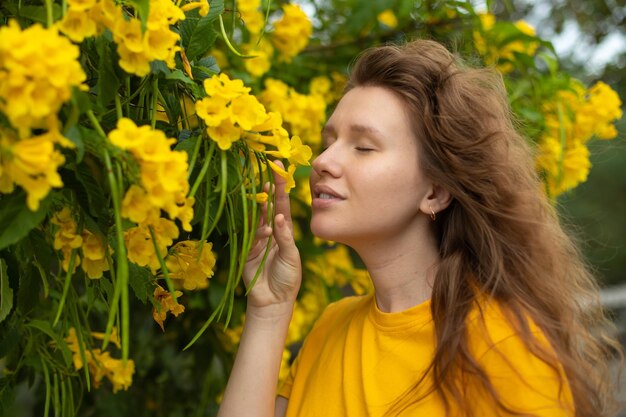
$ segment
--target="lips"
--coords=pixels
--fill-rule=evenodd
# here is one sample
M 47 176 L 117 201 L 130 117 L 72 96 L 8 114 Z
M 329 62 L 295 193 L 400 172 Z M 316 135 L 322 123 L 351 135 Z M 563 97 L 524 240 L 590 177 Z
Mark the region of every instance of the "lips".
M 346 198 L 332 188 L 323 184 L 318 184 L 313 187 L 313 191 L 312 208 L 317 209 L 327 208 L 339 202 L 343 201 Z

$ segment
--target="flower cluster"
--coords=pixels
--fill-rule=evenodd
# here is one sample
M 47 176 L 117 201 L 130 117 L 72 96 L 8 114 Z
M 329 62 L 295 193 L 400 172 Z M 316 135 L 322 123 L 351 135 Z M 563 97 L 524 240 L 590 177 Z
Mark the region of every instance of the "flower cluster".
M 321 90 L 312 91 L 312 94 L 307 95 L 299 93 L 293 88 L 279 80 L 269 78 L 265 80 L 265 89 L 260 96 L 261 100 L 269 110 L 282 114 L 290 132 L 295 135 L 305 138 L 310 145 L 319 145 L 321 142 L 321 127 L 325 120 L 327 102 L 325 98 L 326 91 L 321 94 L 316 94 Z M 316 86 L 321 88 L 321 83 L 317 81 Z
M 187 240 L 176 243 L 171 249 L 165 261 L 169 272 L 169 277 L 181 282 L 181 286 L 186 290 L 196 290 L 203 289 L 208 287 L 208 278 L 213 277 L 213 269 L 216 263 L 215 254 L 211 251 L 213 243 Z
M 0 127 L 0 193 L 12 193 L 16 184 L 27 192 L 27 205 L 31 211 L 36 211 L 39 207 L 40 201 L 47 196 L 52 187 L 59 187 L 63 185 L 61 178 L 57 171 L 60 166 L 65 162 L 65 158 L 54 146 L 63 138 L 56 132 L 49 132 L 20 140 L 14 131 Z
M 54 249 L 61 251 L 63 257 L 62 262 L 62 267 L 65 271 L 69 270 L 72 254 L 76 252 L 74 256 L 73 272 L 79 264 L 90 279 L 97 279 L 103 277 L 103 272 L 109 270 L 109 265 L 107 259 L 107 248 L 102 239 L 85 228 L 79 233 L 77 224 L 72 217 L 69 207 L 64 207 L 52 217 L 51 222 L 58 227 L 54 236 Z M 108 253 L 112 254 L 112 249 L 108 246 Z
M 88 349 L 83 347 L 82 352 L 77 336 L 75 328 L 69 328 L 68 336 L 65 339 L 72 354 L 74 366 L 76 370 L 82 369 L 84 365 L 83 358 L 84 354 L 92 381 L 93 387 L 98 388 L 105 377 L 112 383 L 114 392 L 121 390 L 127 390 L 132 383 L 132 378 L 135 370 L 134 361 L 130 360 L 124 361 L 120 359 L 116 359 L 111 357 L 109 352 L 98 349 Z M 119 349 L 119 340 L 116 335 L 116 333 L 112 333 L 110 340 L 116 344 Z M 96 332 L 92 336 L 97 337 Z
M 530 56 L 534 56 L 539 46 L 538 40 L 532 39 L 516 39 L 512 40 L 509 31 L 495 30 L 496 23 L 495 16 L 489 13 L 483 13 L 479 15 L 482 30 L 474 32 L 474 39 L 477 51 L 484 57 L 486 64 L 494 65 L 501 73 L 506 74 L 514 70 L 513 64 L 516 60 L 516 54 L 521 54 Z M 521 20 L 514 23 L 502 23 L 507 25 L 511 25 L 518 34 L 534 38 L 536 34 L 534 28 L 524 21 Z
M 281 58 L 286 61 L 290 61 L 306 47 L 312 34 L 312 23 L 302 9 L 297 4 L 287 4 L 283 6 L 283 15 L 281 19 L 274 23 L 274 30 L 272 36 L 272 42 L 277 49 L 281 52 Z
M 270 167 L 288 181 L 285 190 L 289 190 L 295 186 L 293 175 L 297 165 L 308 165 L 312 152 L 310 148 L 302 143 L 300 137 L 296 136 L 290 139 L 288 133 L 282 126 L 282 118 L 279 113 L 271 112 L 267 113 L 264 106 L 250 92 L 250 88 L 244 86 L 243 82 L 238 79 L 231 80 L 226 74 L 222 73 L 205 80 L 203 85 L 208 96 L 196 102 L 196 113 L 205 122 L 207 135 L 217 143 L 220 149 L 225 150 L 230 149 L 233 143 L 243 138 L 255 150 L 275 157 L 288 159 L 291 165 L 285 170 L 273 162 L 269 162 Z M 267 150 L 267 146 L 274 146 L 277 150 Z
M 568 90 L 561 91 L 556 97 L 554 101 L 544 106 L 545 122 L 545 130 L 539 141 L 538 152 L 536 159 L 537 169 L 544 174 L 549 192 L 552 196 L 556 196 L 575 187 L 586 180 L 591 166 L 589 159 L 589 151 L 586 144 L 592 137 L 600 139 L 612 139 L 618 134 L 613 123 L 622 117 L 620 98 L 609 86 L 601 82 L 597 83 L 587 91 L 580 82 L 574 81 Z
M 0 109 L 8 118 L 11 124 L 17 129 L 22 137 L 30 135 L 30 128 L 49 128 L 56 125 L 56 115 L 63 103 L 70 99 L 73 87 L 81 87 L 86 77 L 77 59 L 79 55 L 79 48 L 58 33 L 55 28 L 46 29 L 37 23 L 23 30 L 16 21 L 10 21 L 8 25 L 0 28 Z
M 265 17 L 260 10 L 261 0 L 237 0 L 237 11 L 245 25 L 246 29 L 252 34 L 258 34 L 262 31 L 265 20 Z
M 153 310 L 153 318 L 164 332 L 164 322 L 169 312 L 170 312 L 176 317 L 185 311 L 185 307 L 181 304 L 174 301 L 171 294 L 160 286 L 157 285 L 154 291 L 154 299 L 157 304 Z M 180 291 L 175 291 L 176 297 L 180 297 L 183 293 Z
M 150 62 L 156 60 L 162 60 L 171 68 L 175 68 L 174 55 L 180 48 L 177 44 L 180 39 L 180 35 L 169 28 L 185 18 L 184 11 L 178 7 L 170 0 L 151 0 L 144 32 L 140 18 L 128 14 L 123 8 L 112 0 L 68 0 L 68 10 L 63 19 L 59 22 L 58 26 L 68 37 L 77 42 L 101 32 L 105 28 L 109 29 L 117 46 L 117 50 L 120 57 L 119 64 L 126 72 L 140 76 L 146 76 L 150 71 Z M 208 13 L 208 5 L 207 0 L 190 3 L 184 6 L 186 10 L 199 8 L 200 15 Z
M 355 267 L 347 247 L 342 245 L 337 245 L 326 250 L 323 257 L 317 257 L 305 263 L 306 268 L 312 275 L 321 277 L 328 286 L 344 287 L 349 284 L 355 293 L 360 295 L 368 293 L 372 290 L 369 277 L 366 270 L 355 268 Z
M 160 266 L 151 235 L 155 235 L 157 246 L 161 254 L 165 254 L 168 248 L 178 236 L 178 228 L 173 220 L 178 219 L 185 231 L 191 231 L 190 223 L 193 217 L 193 209 L 194 199 L 186 197 L 190 186 L 187 180 L 188 165 L 186 152 L 172 150 L 170 146 L 174 143 L 175 139 L 168 139 L 162 131 L 153 129 L 149 126 L 136 126 L 131 119 L 121 118 L 118 123 L 117 128 L 109 133 L 109 139 L 116 147 L 130 152 L 139 166 L 140 185 L 134 184 L 130 186 L 123 198 L 121 212 L 122 216 L 138 224 L 138 226 L 126 230 L 125 236 L 129 259 L 140 266 L 148 266 L 155 272 Z M 171 220 L 161 217 L 161 210 L 165 211 Z

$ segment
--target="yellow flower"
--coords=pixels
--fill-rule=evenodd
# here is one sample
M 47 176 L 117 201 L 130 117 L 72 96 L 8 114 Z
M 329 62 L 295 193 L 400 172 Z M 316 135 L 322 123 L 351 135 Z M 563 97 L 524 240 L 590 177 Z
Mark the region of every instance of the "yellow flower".
M 140 177 L 142 187 L 134 186 L 130 187 L 122 203 L 122 215 L 138 223 L 145 222 L 153 223 L 160 209 L 167 211 L 171 219 L 179 218 L 187 232 L 191 230 L 190 222 L 193 217 L 193 201 L 186 198 L 189 188 L 187 179 L 188 165 L 186 152 L 172 150 L 170 146 L 177 141 L 167 138 L 161 130 L 153 129 L 149 126 L 137 127 L 131 119 L 121 118 L 118 123 L 117 128 L 110 132 L 108 137 L 113 144 L 122 149 L 127 150 L 135 157 L 140 167 Z
M 240 139 L 242 132 L 241 128 L 235 125 L 228 120 L 224 120 L 217 126 L 211 126 L 207 127 L 207 133 L 211 139 L 218 143 L 219 148 L 223 150 L 229 150 L 233 143 Z
M 226 74 L 222 73 L 218 75 L 214 75 L 210 78 L 207 78 L 203 83 L 203 85 L 207 94 L 212 97 L 219 96 L 225 99 L 232 99 L 240 95 L 249 93 L 251 89 L 245 86 L 242 80 L 238 79 L 231 80 Z
M 79 10 L 71 7 L 66 13 L 62 20 L 58 24 L 59 30 L 75 42 L 82 42 L 85 38 L 97 35 L 97 27 L 96 22 L 92 19 L 90 15 L 83 10 Z
M 204 121 L 207 126 L 219 126 L 224 120 L 229 119 L 232 113 L 231 108 L 227 107 L 229 100 L 220 96 L 215 96 L 214 98 L 206 97 L 201 100 L 198 100 L 195 104 L 195 109 L 198 116 Z
M 158 218 L 154 223 L 148 224 L 143 224 L 126 230 L 124 235 L 128 254 L 128 259 L 140 266 L 149 266 L 154 274 L 159 269 L 160 265 L 150 233 L 149 227 L 152 227 L 156 240 L 156 244 L 162 257 L 167 254 L 167 249 L 179 235 L 178 227 L 172 221 L 162 218 Z
M 392 29 L 397 27 L 398 23 L 398 21 L 394 13 L 391 9 L 387 9 L 380 13 L 377 17 L 378 22 Z
M 274 49 L 271 44 L 263 37 L 257 47 L 252 44 L 245 45 L 244 49 L 248 54 L 256 56 L 254 58 L 244 59 L 244 66 L 247 72 L 253 76 L 258 78 L 264 75 L 271 68 Z
M 208 278 L 213 277 L 213 271 L 216 261 L 215 254 L 211 251 L 212 247 L 212 243 L 207 242 L 189 241 L 181 241 L 172 247 L 166 261 L 170 278 L 180 280 L 184 289 L 189 290 L 203 289 L 208 287 Z
M 82 233 L 83 244 L 81 248 L 83 256 L 81 266 L 90 279 L 97 279 L 102 277 L 104 271 L 109 271 L 109 265 L 106 256 L 106 249 L 111 255 L 112 249 L 107 244 L 106 248 L 101 238 L 95 235 L 86 229 L 84 229 Z
M 185 12 L 190 11 L 195 9 L 199 9 L 199 15 L 201 16 L 205 16 L 209 13 L 210 7 L 208 0 L 195 0 L 197 1 L 192 1 L 188 3 L 181 7 L 181 10 Z
M 260 0 L 238 0 L 237 5 L 237 11 L 241 14 L 241 18 L 247 30 L 252 34 L 258 34 L 262 31 L 265 20 L 265 16 L 259 10 L 260 4 Z
M 154 220 L 159 217 L 159 209 L 156 207 L 151 205 L 146 192 L 143 188 L 133 184 L 131 185 L 126 193 L 122 202 L 121 213 L 122 216 L 136 223 L 140 223 Z
M 273 171 L 286 180 L 284 191 L 287 193 L 289 193 L 291 189 L 295 187 L 295 181 L 293 176 L 297 167 L 293 164 L 289 166 L 287 171 L 281 168 L 272 161 L 268 161 L 269 164 Z
M 248 94 L 242 94 L 232 100 L 231 106 L 232 112 L 232 120 L 238 124 L 243 130 L 250 130 L 252 127 L 261 123 L 267 118 L 264 106 L 258 101 L 256 97 Z
M 79 11 L 87 11 L 98 3 L 98 0 L 67 0 L 67 4 L 70 9 L 70 10 Z
M 127 390 L 132 384 L 132 377 L 135 371 L 134 360 L 127 360 L 125 364 L 122 359 L 114 359 L 107 355 L 100 358 L 103 367 L 106 371 L 106 375 L 112 384 L 114 394 L 120 390 Z
M 255 195 L 249 194 L 246 196 L 250 199 L 254 199 L 257 203 L 261 204 L 267 202 L 269 197 L 268 193 L 264 192 L 259 192 L 261 193 L 256 193 Z
M 282 60 L 289 61 L 306 47 L 312 32 L 312 25 L 310 20 L 301 8 L 295 4 L 285 4 L 283 7 L 283 17 L 274 24 L 274 30 L 271 40 L 275 47 L 281 52 Z
M 10 122 L 20 133 L 22 137 L 29 135 L 29 129 L 47 127 L 48 120 L 56 115 L 62 104 L 70 98 L 74 87 L 81 87 L 86 77 L 78 61 L 79 49 L 66 38 L 60 35 L 55 27 L 46 29 L 39 24 L 34 24 L 22 30 L 16 21 L 11 20 L 7 26 L 0 27 L 0 109 L 8 118 Z
M 27 139 L 18 140 L 11 131 L 0 128 L 0 192 L 9 193 L 13 191 L 15 184 L 23 188 L 27 195 L 27 205 L 30 210 L 35 211 L 39 208 L 40 201 L 45 198 L 53 187 L 59 187 L 64 186 L 57 170 L 65 161 L 64 156 L 54 148 L 54 143 L 58 141 L 55 133 L 49 132 Z
M 158 305 L 153 310 L 152 314 L 155 321 L 161 328 L 164 332 L 164 322 L 167 317 L 167 314 L 170 312 L 176 317 L 185 311 L 185 307 L 181 304 L 174 301 L 170 293 L 157 285 L 154 291 L 154 298 Z M 183 293 L 180 291 L 175 291 L 176 298 L 179 298 Z

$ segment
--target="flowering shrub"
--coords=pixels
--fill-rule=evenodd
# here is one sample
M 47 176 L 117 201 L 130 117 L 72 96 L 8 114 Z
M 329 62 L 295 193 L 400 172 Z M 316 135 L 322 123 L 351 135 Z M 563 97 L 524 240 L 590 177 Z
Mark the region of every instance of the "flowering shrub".
M 354 10 L 344 10 L 345 2 L 309 2 L 304 8 L 289 2 L 198 0 L 45 0 L 43 4 L 11 0 L 0 4 L 0 369 L 0 411 L 11 410 L 15 388 L 30 385 L 30 403 L 44 413 L 121 415 L 147 411 L 167 415 L 214 415 L 242 329 L 246 292 L 239 280 L 260 214 L 260 204 L 274 199 L 262 187 L 276 173 L 287 179 L 287 191 L 291 191 L 295 233 L 303 256 L 304 280 L 286 342 L 281 373 L 283 378 L 290 360 L 324 306 L 348 293 L 364 294 L 371 290 L 367 273 L 347 248 L 314 238 L 308 231 L 311 198 L 307 180 L 311 156 L 320 150 L 320 129 L 346 83 L 346 67 L 362 47 L 410 36 L 426 36 L 448 42 L 461 32 L 467 42 L 457 42 L 460 52 L 477 56 L 504 74 L 513 109 L 522 121 L 527 136 L 537 144 L 537 168 L 544 178 L 547 192 L 554 198 L 585 180 L 589 169 L 589 140 L 615 138 L 614 122 L 621 117 L 621 101 L 609 86 L 601 83 L 588 87 L 561 71 L 549 45 L 524 22 L 496 22 L 494 17 L 453 1 L 445 1 L 435 10 L 409 2 L 397 10 L 391 0 L 372 3 L 362 0 Z

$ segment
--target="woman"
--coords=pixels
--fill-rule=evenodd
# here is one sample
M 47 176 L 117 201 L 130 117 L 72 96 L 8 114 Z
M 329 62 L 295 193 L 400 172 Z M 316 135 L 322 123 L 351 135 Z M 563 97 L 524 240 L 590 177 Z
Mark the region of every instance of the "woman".
M 248 284 L 261 261 L 267 239 L 274 239 L 269 258 L 248 299 L 247 316 L 241 343 L 220 410 L 220 416 L 564 416 L 602 416 L 611 414 L 612 393 L 605 362 L 611 351 L 594 333 L 607 323 L 599 306 L 595 284 L 542 191 L 527 144 L 514 129 L 501 79 L 492 71 L 467 69 L 438 43 L 431 41 L 417 41 L 401 46 L 383 46 L 366 51 L 357 61 L 344 95 L 323 131 L 325 150 L 314 162 L 310 185 L 313 193 L 311 229 L 316 236 L 350 245 L 367 265 L 375 290 L 374 296 L 348 297 L 328 307 L 307 338 L 277 398 L 275 390 L 283 346 L 301 278 L 300 258 L 293 240 L 288 196 L 282 191 L 282 180 L 277 177 L 274 225 L 261 224 L 244 273 Z

